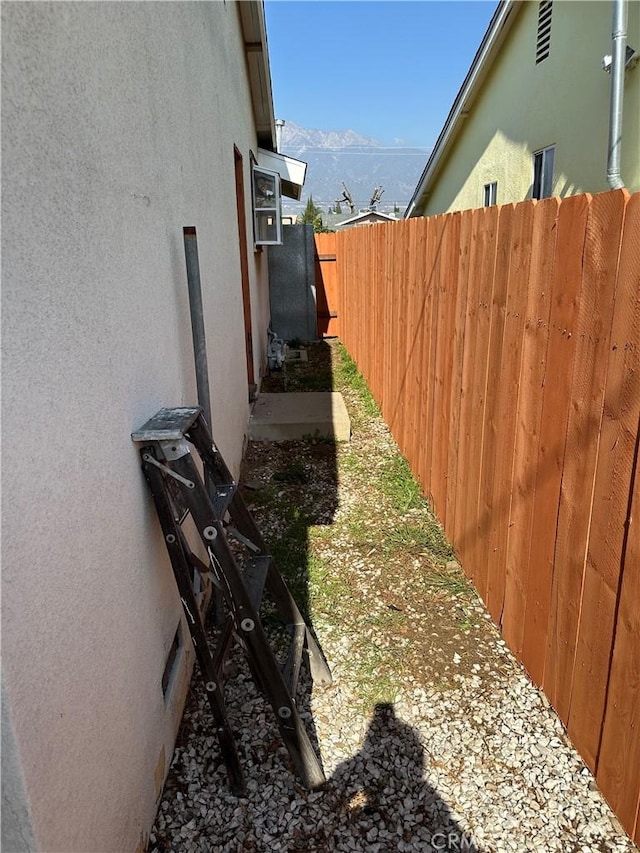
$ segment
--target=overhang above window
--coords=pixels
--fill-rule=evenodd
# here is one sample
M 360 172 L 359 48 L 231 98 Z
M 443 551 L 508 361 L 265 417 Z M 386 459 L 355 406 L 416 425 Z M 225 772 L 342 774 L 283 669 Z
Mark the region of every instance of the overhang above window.
M 307 163 L 288 156 L 258 148 L 257 160 L 260 167 L 276 172 L 280 175 L 281 183 L 281 194 L 295 200 L 300 200 L 302 189 L 306 175 Z

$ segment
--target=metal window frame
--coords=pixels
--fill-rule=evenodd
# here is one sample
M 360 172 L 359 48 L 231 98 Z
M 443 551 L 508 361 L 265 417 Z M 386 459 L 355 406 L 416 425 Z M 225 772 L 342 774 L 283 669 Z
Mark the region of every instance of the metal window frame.
M 538 200 L 553 196 L 554 169 L 555 161 L 555 143 L 533 152 L 533 176 L 531 198 Z M 547 168 L 549 158 L 551 158 L 551 169 L 550 174 Z M 540 163 L 539 170 L 536 162 Z M 539 186 L 535 187 L 537 182 L 539 182 Z
M 256 246 L 269 245 L 282 245 L 282 240 L 281 189 L 280 184 L 280 176 L 278 172 L 264 168 L 254 163 L 252 167 L 252 198 L 253 210 L 254 242 Z M 257 180 L 261 176 L 273 180 L 274 194 L 273 203 L 266 205 L 262 203 L 258 204 Z M 260 239 L 258 222 L 260 215 L 273 214 L 276 230 L 276 239 L 272 240 Z
M 498 180 L 484 184 L 483 190 L 483 207 L 489 207 L 497 204 L 497 192 Z

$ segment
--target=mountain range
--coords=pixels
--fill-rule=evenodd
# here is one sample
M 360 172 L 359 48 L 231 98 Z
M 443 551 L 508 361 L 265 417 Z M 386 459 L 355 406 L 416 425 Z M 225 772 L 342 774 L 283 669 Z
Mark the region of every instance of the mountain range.
M 381 211 L 392 210 L 396 204 L 402 213 L 413 193 L 430 153 L 428 149 L 384 145 L 375 139 L 361 135 L 351 129 L 346 131 L 307 129 L 287 121 L 282 129 L 281 152 L 307 163 L 308 167 L 301 202 L 283 199 L 283 211 L 298 212 L 310 196 L 319 207 L 326 208 L 342 197 L 343 181 L 347 186 L 357 210 L 367 206 L 377 186 L 384 190 L 378 207 Z M 348 213 L 348 208 L 343 202 L 342 210 Z

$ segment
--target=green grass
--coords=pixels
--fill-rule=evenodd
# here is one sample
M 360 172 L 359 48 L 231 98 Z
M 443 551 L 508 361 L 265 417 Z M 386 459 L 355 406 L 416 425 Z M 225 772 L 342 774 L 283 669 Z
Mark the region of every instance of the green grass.
M 334 375 L 334 380 L 336 387 L 344 386 L 357 393 L 365 413 L 369 416 L 375 417 L 380 415 L 380 411 L 378 406 L 355 362 L 351 358 L 342 344 L 338 344 L 339 355 L 338 362 L 335 368 Z
M 469 596 L 473 588 L 471 584 L 459 570 L 452 572 L 445 571 L 429 573 L 424 579 L 425 586 L 432 589 L 444 591 L 453 597 Z
M 292 484 L 304 484 L 308 482 L 308 476 L 301 460 L 295 459 L 274 473 L 272 479 L 277 482 Z
M 344 577 L 336 573 L 326 561 L 310 553 L 308 557 L 308 584 L 312 612 L 332 617 L 332 621 L 337 619 L 339 614 L 345 606 L 349 606 L 352 590 Z
M 380 667 L 386 656 L 385 650 L 380 650 L 372 645 L 369 649 L 362 666 L 356 677 L 355 681 L 362 709 L 368 711 L 380 703 L 395 703 L 401 688 L 402 678 L 398 675 L 384 671 L 380 671 Z
M 259 507 L 264 506 L 269 506 L 276 500 L 277 491 L 274 485 L 269 484 L 265 484 L 256 489 L 248 490 L 245 493 L 245 500 L 249 506 Z
M 424 554 L 437 562 L 445 562 L 453 558 L 454 554 L 451 546 L 446 539 L 439 525 L 435 521 L 422 525 L 417 525 L 405 523 L 401 523 L 392 528 L 383 540 L 383 547 L 390 553 L 405 551 L 416 554 Z
M 396 511 L 403 513 L 415 508 L 426 507 L 426 502 L 420 492 L 420 488 L 411 471 L 408 462 L 398 453 L 394 453 L 385 463 L 381 471 L 381 485 Z
M 269 550 L 294 597 L 303 611 L 307 610 L 308 587 L 307 580 L 308 558 L 308 539 L 307 534 L 309 523 L 307 516 L 298 508 L 283 502 L 281 516 L 287 522 L 283 531 L 277 536 L 267 536 L 267 543 Z
M 316 375 L 297 375 L 292 381 L 289 390 L 302 391 L 332 391 L 332 380 L 331 371 L 320 373 Z

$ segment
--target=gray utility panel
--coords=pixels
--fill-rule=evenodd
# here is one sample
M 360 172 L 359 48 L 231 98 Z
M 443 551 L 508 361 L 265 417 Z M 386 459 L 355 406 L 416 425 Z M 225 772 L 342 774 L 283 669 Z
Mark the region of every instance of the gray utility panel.
M 287 341 L 297 338 L 303 341 L 317 340 L 317 324 L 313 226 L 309 224 L 284 226 L 282 230 L 283 236 L 283 244 L 278 246 L 270 246 L 268 250 L 270 289 L 271 327 L 277 336 Z

